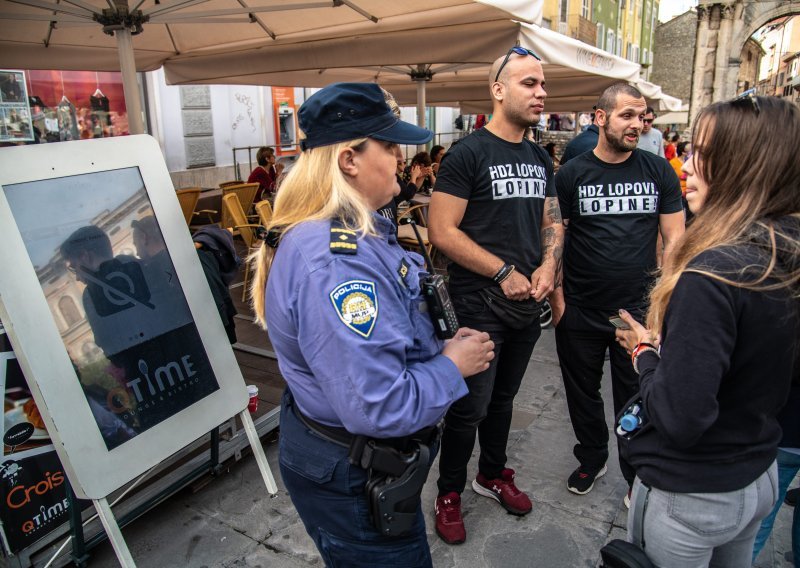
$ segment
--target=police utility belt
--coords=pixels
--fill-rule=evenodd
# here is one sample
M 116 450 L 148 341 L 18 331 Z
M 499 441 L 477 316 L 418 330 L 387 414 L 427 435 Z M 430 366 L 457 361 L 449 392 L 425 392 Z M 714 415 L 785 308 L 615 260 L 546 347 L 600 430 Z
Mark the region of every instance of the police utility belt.
M 324 425 L 302 414 L 298 407 L 294 405 L 295 414 L 307 427 L 321 437 L 336 444 L 349 449 L 349 462 L 366 470 L 369 475 L 365 490 L 369 505 L 371 522 L 384 536 L 402 536 L 408 533 L 413 526 L 416 518 L 418 501 L 429 472 L 431 459 L 431 447 L 438 443 L 442 433 L 443 421 L 405 437 L 388 439 L 376 439 L 361 435 L 353 435 L 343 428 Z

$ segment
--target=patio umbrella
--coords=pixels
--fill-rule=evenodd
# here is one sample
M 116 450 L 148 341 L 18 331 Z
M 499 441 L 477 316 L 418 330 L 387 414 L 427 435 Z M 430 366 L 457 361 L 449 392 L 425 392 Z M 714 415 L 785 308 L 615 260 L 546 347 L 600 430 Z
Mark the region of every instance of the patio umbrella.
M 418 119 L 425 104 L 436 106 L 461 106 L 462 112 L 491 112 L 488 84 L 490 64 L 511 46 L 517 44 L 531 49 L 542 57 L 548 93 L 547 111 L 574 111 L 590 109 L 604 89 L 619 80 L 639 85 L 639 65 L 540 26 L 506 19 L 498 21 L 460 24 L 451 22 L 440 27 L 422 26 L 383 36 L 379 41 L 368 41 L 364 38 L 337 38 L 311 42 L 285 42 L 224 53 L 184 55 L 173 58 L 165 63 L 166 82 L 173 84 L 252 84 L 265 85 L 286 84 L 309 87 L 321 87 L 335 81 L 365 81 L 378 83 L 392 93 L 402 105 L 418 103 Z M 650 101 L 680 102 L 663 94 L 657 86 L 649 84 L 650 88 L 644 93 Z
M 1 0 L 0 5 L 0 67 L 11 68 L 110 71 L 121 70 L 132 133 L 143 132 L 135 72 L 158 69 L 168 58 L 223 50 L 235 54 L 272 45 L 304 44 L 310 47 L 317 41 L 357 41 L 360 49 L 372 50 L 371 40 L 380 41 L 383 35 L 414 28 L 506 21 L 512 18 L 528 22 L 539 21 L 543 0 L 406 0 L 399 2 L 380 0 L 339 0 L 296 2 L 280 0 L 57 0 Z M 321 55 L 316 48 L 303 51 L 310 58 Z M 345 65 L 352 50 L 337 63 Z M 396 48 L 401 51 L 408 47 L 401 44 Z M 292 84 L 282 79 L 280 84 Z
M 542 57 L 548 96 L 544 106 L 548 112 L 564 112 L 587 111 L 596 103 L 599 96 L 608 86 L 620 81 L 625 81 L 639 89 L 649 103 L 661 110 L 681 110 L 681 100 L 665 94 L 659 86 L 640 79 L 638 64 L 613 55 L 577 40 L 535 25 L 520 24 L 519 44 L 532 50 Z M 490 113 L 492 109 L 488 86 L 490 65 L 473 65 L 436 74 L 429 86 L 427 102 L 433 106 L 459 106 L 464 113 Z M 411 104 L 414 94 L 406 81 L 384 74 L 379 82 L 397 97 L 399 104 Z

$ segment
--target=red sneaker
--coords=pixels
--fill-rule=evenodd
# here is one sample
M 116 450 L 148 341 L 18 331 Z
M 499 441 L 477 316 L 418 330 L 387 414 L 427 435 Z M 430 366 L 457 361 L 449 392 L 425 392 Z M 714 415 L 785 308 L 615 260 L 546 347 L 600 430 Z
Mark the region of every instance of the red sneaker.
M 472 487 L 475 492 L 481 495 L 495 499 L 510 513 L 521 516 L 529 513 L 532 508 L 532 503 L 526 494 L 518 489 L 514 482 L 515 471 L 506 467 L 501 473 L 501 477 L 496 479 L 488 479 L 480 473 L 472 483 Z
M 461 512 L 461 502 L 460 495 L 455 492 L 451 492 L 444 495 L 437 497 L 435 501 L 436 533 L 448 544 L 460 544 L 466 541 L 466 534 Z

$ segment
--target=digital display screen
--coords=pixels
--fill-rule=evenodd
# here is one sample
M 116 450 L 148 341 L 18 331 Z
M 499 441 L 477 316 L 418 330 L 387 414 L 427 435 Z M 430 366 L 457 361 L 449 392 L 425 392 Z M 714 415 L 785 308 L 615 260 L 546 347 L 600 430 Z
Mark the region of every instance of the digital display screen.
M 138 168 L 132 167 L 4 186 L 5 194 L 48 304 L 95 421 L 109 451 L 220 389 L 178 279 Z

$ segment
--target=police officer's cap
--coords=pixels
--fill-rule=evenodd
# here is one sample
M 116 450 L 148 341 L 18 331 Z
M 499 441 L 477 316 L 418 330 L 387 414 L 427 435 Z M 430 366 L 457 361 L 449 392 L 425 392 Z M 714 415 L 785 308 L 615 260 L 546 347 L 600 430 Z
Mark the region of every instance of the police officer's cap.
M 310 97 L 298 110 L 299 127 L 305 134 L 306 138 L 300 141 L 303 150 L 366 137 L 402 144 L 423 144 L 431 140 L 433 132 L 399 120 L 386 102 L 382 89 L 375 83 L 334 83 L 324 88 Z

